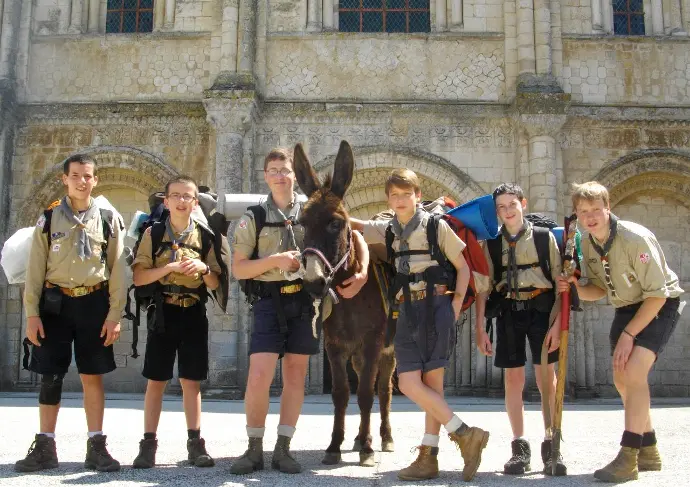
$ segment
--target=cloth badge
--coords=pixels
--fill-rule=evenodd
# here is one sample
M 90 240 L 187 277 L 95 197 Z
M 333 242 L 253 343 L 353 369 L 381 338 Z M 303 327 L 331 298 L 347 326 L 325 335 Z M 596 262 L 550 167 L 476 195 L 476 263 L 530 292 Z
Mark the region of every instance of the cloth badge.
M 650 261 L 650 257 L 649 253 L 644 252 L 646 253 L 640 253 L 639 258 L 641 263 L 646 264 Z
M 46 221 L 45 215 L 42 214 L 39 218 L 36 224 L 37 227 L 43 227 Z
M 240 220 L 239 225 L 238 225 L 240 229 L 244 229 L 247 228 L 247 224 L 246 220 Z
M 63 232 L 55 232 L 51 234 L 51 238 L 52 240 L 56 240 L 60 238 L 64 237 L 67 235 Z
M 61 245 L 59 244 L 54 244 L 52 247 L 52 251 L 55 252 L 59 252 L 60 250 Z

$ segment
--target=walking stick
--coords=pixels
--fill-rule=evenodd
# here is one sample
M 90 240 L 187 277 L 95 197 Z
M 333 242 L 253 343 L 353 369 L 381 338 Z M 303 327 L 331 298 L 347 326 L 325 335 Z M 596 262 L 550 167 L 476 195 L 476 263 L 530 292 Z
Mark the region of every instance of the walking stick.
M 559 362 L 555 401 L 555 408 L 552 429 L 552 439 L 551 460 L 552 475 L 556 475 L 557 462 L 559 457 L 562 434 L 561 429 L 567 367 L 569 326 L 571 309 L 580 311 L 579 300 L 575 286 L 571 283 L 570 290 L 560 294 L 560 330 Z M 563 276 L 568 277 L 574 275 L 576 270 L 575 259 L 576 250 L 575 239 L 577 232 L 577 218 L 573 215 L 565 220 L 564 231 L 565 246 L 563 260 Z

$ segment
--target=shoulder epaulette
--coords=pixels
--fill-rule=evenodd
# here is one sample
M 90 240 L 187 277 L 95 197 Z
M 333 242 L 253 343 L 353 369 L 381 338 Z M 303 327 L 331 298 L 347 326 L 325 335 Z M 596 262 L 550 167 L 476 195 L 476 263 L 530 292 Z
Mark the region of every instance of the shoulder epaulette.
M 60 205 L 61 200 L 56 200 L 50 204 L 46 209 L 48 210 L 52 210 L 58 206 Z

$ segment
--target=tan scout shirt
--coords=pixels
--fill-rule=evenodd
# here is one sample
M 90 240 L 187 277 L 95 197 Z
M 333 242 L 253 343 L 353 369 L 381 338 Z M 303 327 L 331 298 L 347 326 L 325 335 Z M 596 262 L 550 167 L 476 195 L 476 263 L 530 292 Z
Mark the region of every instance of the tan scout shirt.
M 581 248 L 587 276 L 592 284 L 606 291 L 612 305 L 616 308 L 637 303 L 649 297 L 675 298 L 685 292 L 680 288 L 678 277 L 668 266 L 663 252 L 654 234 L 646 228 L 633 222 L 618 220 L 617 234 L 614 239 L 608 255 L 612 281 L 616 294 L 614 295 L 607 287 L 604 269 L 599 256 L 589 239 L 589 234 L 584 232 L 581 241 Z
M 516 244 L 516 261 L 518 265 L 537 264 L 534 268 L 518 270 L 518 286 L 522 288 L 535 287 L 533 288 L 549 289 L 553 288 L 552 284 L 544 275 L 538 264 L 539 261 L 533 235 L 533 227 L 531 223 L 527 221 L 527 227 L 525 232 Z M 550 233 L 549 243 L 551 270 L 552 278 L 555 282 L 556 278 L 561 274 L 562 268 L 562 264 L 557 242 L 554 235 Z M 488 249 L 488 245 L 484 245 L 484 252 L 488 263 L 489 273 L 489 277 L 493 286 L 499 291 L 506 286 L 506 271 L 504 270 L 501 275 L 501 279 L 496 287 L 493 281 L 494 267 Z M 508 265 L 508 244 L 504 237 L 500 236 L 502 243 L 502 264 L 504 267 Z
M 264 226 L 259 236 L 258 243 L 258 258 L 262 258 L 290 250 L 301 250 L 304 244 L 304 228 L 300 225 L 293 225 L 295 240 L 298 248 L 294 248 L 288 237 L 288 233 L 286 227 L 274 227 Z M 240 219 L 235 230 L 233 242 L 233 252 L 239 252 L 251 259 L 256 243 L 256 226 L 252 212 L 248 211 Z M 266 222 L 284 222 L 283 218 L 278 211 L 270 194 L 266 201 L 262 205 L 266 211 Z M 256 280 L 269 282 L 287 280 L 282 270 L 274 268 L 255 278 Z M 287 216 L 293 215 L 297 219 L 301 210 L 302 203 L 296 201 L 296 195 L 291 203 L 283 213 Z
M 452 230 L 444 220 L 439 220 L 437 232 L 437 237 L 441 251 L 449 258 L 455 258 L 464 250 L 465 244 Z M 370 220 L 365 223 L 363 229 L 363 237 L 368 244 L 385 244 L 385 236 L 390 220 Z M 426 229 L 429 216 L 425 216 L 421 223 L 409 238 L 409 250 L 429 250 Z M 431 255 L 409 255 L 410 273 L 420 273 L 430 267 L 439 264 L 430 257 Z M 425 289 L 426 283 L 422 281 L 410 284 L 410 290 L 418 290 Z M 400 241 L 395 237 L 392 246 L 394 251 L 398 252 Z
M 62 212 L 55 208 L 52 213 L 50 229 L 51 235 L 51 248 L 48 247 L 48 236 L 43 231 L 44 217 L 40 218 L 34 230 L 31 251 L 28 262 L 25 289 L 24 303 L 27 317 L 39 316 L 39 303 L 45 281 L 66 288 L 95 285 L 105 280 L 109 280 L 110 307 L 107 320 L 119 323 L 126 302 L 125 257 L 123 252 L 125 235 L 122 222 L 114 221 L 105 264 L 101 262 L 101 246 L 104 242 L 102 221 L 100 212 L 96 212 L 95 216 L 86 223 L 86 231 L 91 243 L 92 254 L 90 258 L 82 260 L 77 256 L 76 248 L 78 237 L 77 226 L 66 218 Z M 67 202 L 72 206 L 68 197 Z
M 151 227 L 149 227 L 144 234 L 139 245 L 138 251 L 132 266 L 140 265 L 142 269 L 161 268 L 168 264 L 170 260 L 172 250 L 166 247 L 154 260 L 152 256 L 152 250 Z M 181 261 L 184 256 L 193 259 L 198 259 L 207 264 L 212 272 L 219 274 L 222 272 L 216 258 L 213 246 L 212 245 L 205 259 L 196 250 L 186 247 L 180 247 L 176 253 L 176 261 Z M 192 288 L 200 287 L 203 283 L 203 277 L 199 272 L 191 277 L 181 273 L 173 272 L 158 281 L 162 284 L 167 285 L 177 285 Z M 202 249 L 201 230 L 197 224 L 192 232 L 181 243 L 195 248 Z M 170 237 L 166 231 L 163 236 L 162 242 L 171 242 Z M 177 238 L 180 234 L 176 233 Z

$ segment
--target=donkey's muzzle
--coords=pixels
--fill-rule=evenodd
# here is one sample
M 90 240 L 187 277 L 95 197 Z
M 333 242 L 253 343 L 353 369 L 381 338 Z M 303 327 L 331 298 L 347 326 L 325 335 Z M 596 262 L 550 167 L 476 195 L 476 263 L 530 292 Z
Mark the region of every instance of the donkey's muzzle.
M 328 291 L 327 283 L 325 278 L 321 276 L 317 276 L 310 280 L 303 279 L 303 286 L 306 291 L 314 298 L 324 298 Z

